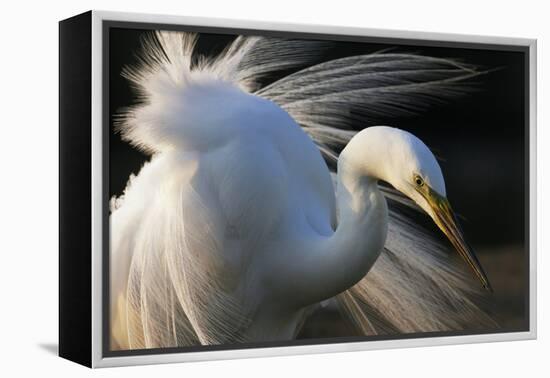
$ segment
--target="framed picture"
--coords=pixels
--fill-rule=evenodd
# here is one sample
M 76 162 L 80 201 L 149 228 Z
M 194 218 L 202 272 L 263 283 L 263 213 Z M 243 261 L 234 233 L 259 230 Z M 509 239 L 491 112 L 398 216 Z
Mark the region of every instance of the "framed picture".
M 88 366 L 97 367 L 433 345 L 536 338 L 535 188 L 536 40 L 268 23 L 91 11 L 60 22 L 60 356 Z

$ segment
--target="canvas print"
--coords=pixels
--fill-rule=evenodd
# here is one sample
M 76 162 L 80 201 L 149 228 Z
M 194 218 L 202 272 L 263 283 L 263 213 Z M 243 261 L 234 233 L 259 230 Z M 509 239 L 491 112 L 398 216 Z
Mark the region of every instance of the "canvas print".
M 108 174 L 109 216 L 105 303 L 107 352 L 117 353 L 207 350 L 218 348 L 294 345 L 505 332 L 528 330 L 527 161 L 526 82 L 524 53 L 487 46 L 470 47 L 414 42 L 278 33 L 181 30 L 155 30 L 112 27 L 108 35 Z

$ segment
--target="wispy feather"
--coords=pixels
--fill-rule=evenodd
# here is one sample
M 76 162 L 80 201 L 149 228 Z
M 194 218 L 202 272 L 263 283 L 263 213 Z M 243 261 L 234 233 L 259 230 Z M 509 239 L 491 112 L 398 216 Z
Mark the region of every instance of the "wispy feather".
M 126 141 L 155 156 L 128 185 L 124 196 L 113 201 L 111 251 L 113 265 L 125 267 L 111 281 L 112 336 L 114 348 L 149 348 L 244 341 L 242 335 L 256 315 L 252 310 L 256 304 L 238 296 L 234 265 L 219 253 L 223 238 L 231 238 L 235 230 L 223 228 L 213 207 L 222 205 L 206 201 L 205 184 L 192 179 L 197 168 L 194 153 L 214 146 L 227 136 L 223 124 L 241 104 L 230 102 L 232 92 L 243 90 L 278 104 L 308 133 L 329 162 L 337 160 L 339 152 L 360 128 L 390 121 L 395 117 L 412 116 L 469 92 L 473 79 L 484 73 L 476 67 L 449 59 L 394 52 L 368 54 L 323 61 L 325 54 L 334 45 L 330 42 L 239 36 L 218 57 L 194 59 L 198 36 L 192 33 L 158 32 L 145 39 L 138 64 L 123 73 L 138 91 L 140 103 L 121 112 L 117 127 Z M 383 188 L 390 205 L 389 233 L 384 251 L 366 277 L 353 287 L 335 298 L 363 334 L 432 331 L 495 327 L 494 321 L 477 306 L 472 297 L 477 295 L 476 285 L 447 257 L 447 249 L 413 221 L 400 207 L 416 208 L 411 202 L 391 188 Z M 161 185 L 158 181 L 158 170 L 178 165 L 180 176 Z M 262 79 L 282 69 L 294 72 L 262 88 Z M 165 163 L 160 153 L 177 149 L 180 153 L 177 161 Z M 246 242 L 250 250 L 264 235 L 262 231 Z M 170 214 L 155 214 L 162 206 L 155 203 L 170 204 Z M 238 222 L 255 222 L 246 218 L 245 202 Z M 215 133 L 206 135 L 204 129 L 217 126 Z M 251 262 L 247 260 L 236 263 L 240 267 Z M 226 185 L 233 183 L 229 176 Z

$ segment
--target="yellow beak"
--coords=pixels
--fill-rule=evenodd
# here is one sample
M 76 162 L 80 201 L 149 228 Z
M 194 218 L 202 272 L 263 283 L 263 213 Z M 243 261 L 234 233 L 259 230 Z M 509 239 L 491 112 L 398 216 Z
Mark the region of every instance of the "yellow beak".
M 483 287 L 490 292 L 492 292 L 492 288 L 486 275 L 477 257 L 472 249 L 465 240 L 455 215 L 447 199 L 436 192 L 428 188 L 427 192 L 424 196 L 428 202 L 432 210 L 432 217 L 434 221 L 441 230 L 447 237 L 451 243 L 470 267 L 481 282 Z

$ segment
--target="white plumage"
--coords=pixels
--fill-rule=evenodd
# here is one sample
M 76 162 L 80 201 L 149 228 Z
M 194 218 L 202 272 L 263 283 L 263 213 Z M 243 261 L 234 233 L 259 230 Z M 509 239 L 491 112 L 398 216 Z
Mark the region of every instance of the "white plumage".
M 119 125 L 123 138 L 152 156 L 136 177 L 131 177 L 123 196 L 112 200 L 110 293 L 111 301 L 111 348 L 129 349 L 292 339 L 308 314 L 320 301 L 336 299 L 364 334 L 495 327 L 495 323 L 468 298 L 476 291 L 469 276 L 449 262 L 446 250 L 396 208 L 400 206 L 414 207 L 400 192 L 416 202 L 445 230 L 483 281 L 484 275 L 475 257 L 469 257 L 461 235 L 452 233 L 452 218 L 439 218 L 433 199 L 444 200 L 445 190 L 442 173 L 430 150 L 414 136 L 390 127 L 369 127 L 356 135 L 350 125 L 361 121 L 367 126 L 393 115 L 418 111 L 431 103 L 447 99 L 463 91 L 462 80 L 479 74 L 474 68 L 443 59 L 403 54 L 376 54 L 343 58 L 311 66 L 332 44 L 325 42 L 239 36 L 219 57 L 194 59 L 193 53 L 197 35 L 162 31 L 145 41 L 141 65 L 124 72 L 140 92 L 143 103 L 125 111 Z M 259 80 L 268 73 L 306 67 L 263 88 Z M 331 165 L 338 160 L 338 174 L 332 177 L 325 159 Z M 398 191 L 378 186 L 378 180 L 390 182 Z M 422 178 L 422 187 L 414 186 L 417 176 Z M 337 151 L 347 144 L 339 159 Z

